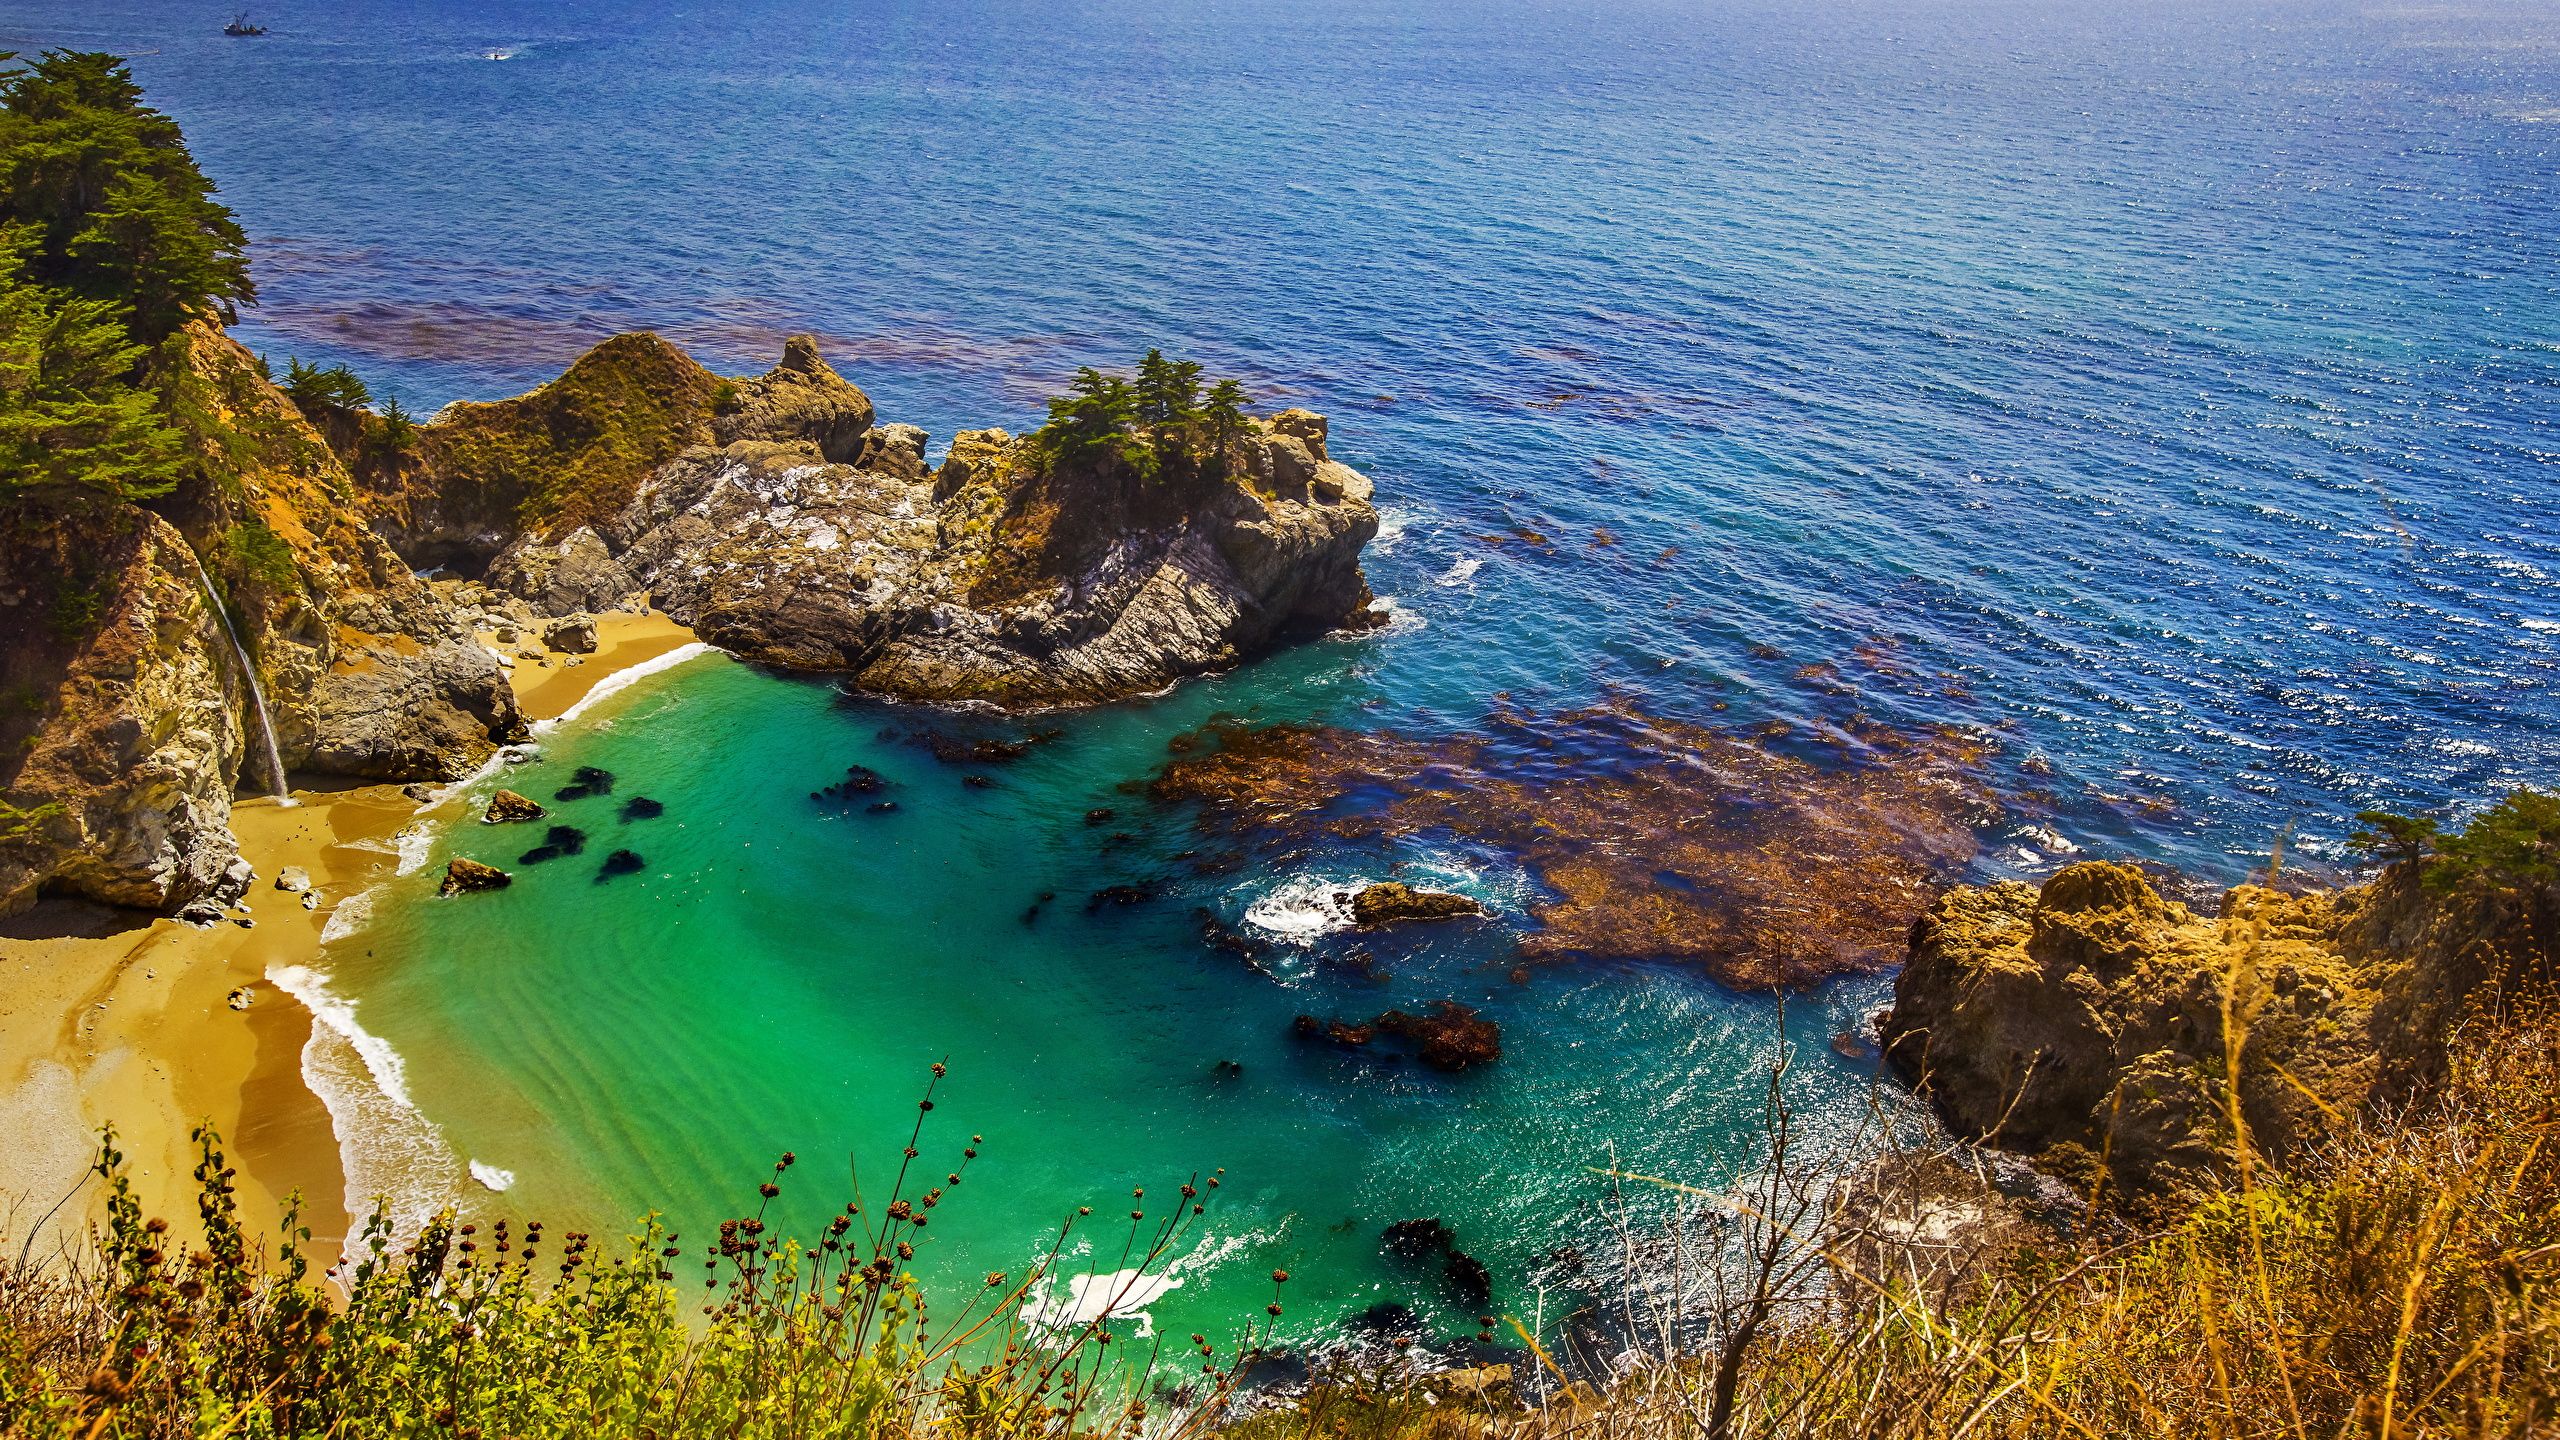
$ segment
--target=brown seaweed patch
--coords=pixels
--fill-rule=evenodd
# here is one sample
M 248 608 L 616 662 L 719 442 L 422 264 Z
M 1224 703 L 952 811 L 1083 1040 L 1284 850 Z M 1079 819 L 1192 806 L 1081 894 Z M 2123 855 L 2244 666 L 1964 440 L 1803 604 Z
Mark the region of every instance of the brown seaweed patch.
M 1554 715 L 1497 712 L 1479 732 L 1438 740 L 1315 726 L 1214 727 L 1150 785 L 1155 799 L 1198 803 L 1203 827 L 1291 842 L 1322 837 L 1360 843 L 1437 833 L 1517 855 L 1555 895 L 1531 909 L 1539 928 L 1522 942 L 1529 958 L 1583 957 L 1694 962 L 1737 989 L 1799 985 L 1891 964 L 1910 924 L 1978 847 L 1977 830 L 2000 812 L 1979 774 L 1981 743 L 1955 731 L 1836 730 L 1783 750 L 1776 735 L 1747 735 L 1652 717 L 1609 705 Z

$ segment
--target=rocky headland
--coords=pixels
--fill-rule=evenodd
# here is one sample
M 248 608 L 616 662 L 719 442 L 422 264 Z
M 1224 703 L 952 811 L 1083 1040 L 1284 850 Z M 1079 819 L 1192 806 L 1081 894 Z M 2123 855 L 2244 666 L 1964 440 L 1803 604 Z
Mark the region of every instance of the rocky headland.
M 0 914 L 22 909 L 46 890 L 161 910 L 239 883 L 229 817 L 234 788 L 276 789 L 276 769 L 389 780 L 457 779 L 524 727 L 497 661 L 384 538 L 362 521 L 349 469 L 253 356 L 210 324 L 198 323 L 169 341 L 193 456 L 172 490 L 146 501 L 10 511 L 0 570 L 0 801 Z M 274 732 L 271 760 L 260 712 Z
M 175 342 L 200 459 L 170 494 L 63 514 L 18 511 L 0 559 L 0 680 L 11 703 L 0 711 L 0 914 L 55 892 L 165 911 L 244 882 L 228 821 L 234 789 L 278 790 L 286 772 L 402 781 L 458 779 L 525 730 L 504 670 L 524 659 L 594 648 L 593 614 L 658 605 L 710 643 L 779 669 L 846 673 L 859 688 L 897 697 L 1019 710 L 1112 701 L 1236 663 L 1293 638 L 1374 621 L 1359 554 L 1378 526 L 1367 479 L 1329 458 L 1325 420 L 1304 410 L 1238 420 L 1209 455 L 1171 453 L 1158 465 L 1129 445 L 1062 457 L 1037 437 L 968 431 L 931 467 L 922 430 L 877 422 L 871 401 L 797 338 L 764 376 L 723 379 L 655 335 L 622 335 L 595 347 L 553 383 L 511 401 L 455 404 L 424 425 L 276 383 L 263 363 L 207 321 Z
M 1358 557 L 1378 526 L 1368 479 L 1329 457 L 1325 419 L 1299 409 L 1241 422 L 1214 450 L 1142 465 L 1120 447 L 1073 454 L 998 429 L 962 432 L 938 465 L 927 465 L 928 436 L 914 426 L 878 423 L 870 399 L 828 367 L 808 337 L 793 338 L 776 368 L 757 378 L 720 379 L 657 336 L 626 335 L 597 346 L 554 383 L 515 401 L 448 407 L 398 463 L 363 464 L 370 517 L 408 557 L 471 575 L 497 604 L 539 618 L 621 605 L 642 592 L 709 643 L 778 669 L 846 673 L 860 689 L 903 698 L 1019 710 L 1114 701 L 1241 661 L 1291 638 L 1375 621 Z

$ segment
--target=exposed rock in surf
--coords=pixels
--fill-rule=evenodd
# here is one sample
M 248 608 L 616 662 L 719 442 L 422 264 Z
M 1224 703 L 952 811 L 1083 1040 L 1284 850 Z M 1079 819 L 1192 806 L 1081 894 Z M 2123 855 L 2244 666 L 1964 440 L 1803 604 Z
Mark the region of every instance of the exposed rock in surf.
M 1483 905 L 1469 897 L 1447 892 L 1417 890 L 1398 882 L 1384 882 L 1368 885 L 1352 895 L 1349 904 L 1355 923 L 1366 926 L 1413 920 L 1430 920 L 1483 915 Z
M 525 822 L 542 819 L 547 813 L 544 807 L 527 797 L 507 789 L 500 789 L 492 795 L 484 810 L 483 823 L 494 824 Z
M 504 888 L 511 884 L 512 876 L 503 870 L 463 857 L 454 857 L 449 862 L 439 893 L 448 897 L 456 895 Z
M 646 861 L 637 853 L 627 849 L 618 849 L 606 857 L 596 877 L 597 882 L 601 883 L 620 876 L 639 872 L 645 869 Z

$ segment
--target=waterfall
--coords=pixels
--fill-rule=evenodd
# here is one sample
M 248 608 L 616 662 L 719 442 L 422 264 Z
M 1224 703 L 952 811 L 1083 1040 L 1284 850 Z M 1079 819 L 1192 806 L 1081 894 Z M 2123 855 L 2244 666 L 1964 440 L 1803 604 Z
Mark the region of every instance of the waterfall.
M 190 548 L 189 555 L 195 562 L 204 591 L 227 636 L 252 699 L 254 713 L 263 742 L 272 794 L 280 805 L 292 805 L 276 740 L 256 670 L 200 558 Z

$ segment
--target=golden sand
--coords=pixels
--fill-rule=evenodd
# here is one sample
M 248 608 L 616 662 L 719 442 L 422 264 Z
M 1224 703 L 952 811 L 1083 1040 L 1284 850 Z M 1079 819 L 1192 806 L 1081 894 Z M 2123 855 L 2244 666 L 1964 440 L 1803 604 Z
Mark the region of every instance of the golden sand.
M 176 1222 L 192 1218 L 193 1125 L 209 1120 L 224 1138 L 239 1172 L 243 1219 L 269 1224 L 285 1194 L 300 1192 L 319 1256 L 334 1255 L 348 1225 L 338 1147 L 326 1109 L 303 1085 L 299 1058 L 312 1028 L 309 1015 L 264 979 L 271 967 L 313 963 L 334 906 L 379 882 L 396 859 L 383 840 L 416 818 L 419 807 L 394 784 L 353 784 L 344 788 L 296 791 L 291 807 L 261 797 L 235 803 L 232 828 L 255 871 L 247 928 L 227 920 L 208 929 L 85 901 L 53 899 L 0 924 L 0 1235 L 47 1244 L 77 1232 L 96 1211 L 97 1186 L 83 1183 L 102 1126 L 112 1120 L 145 1207 Z M 599 616 L 595 654 L 528 659 L 510 650 L 512 680 L 528 720 L 557 717 L 611 675 L 691 642 L 691 632 L 655 611 Z M 319 904 L 310 910 L 274 883 L 288 865 L 308 871 Z

